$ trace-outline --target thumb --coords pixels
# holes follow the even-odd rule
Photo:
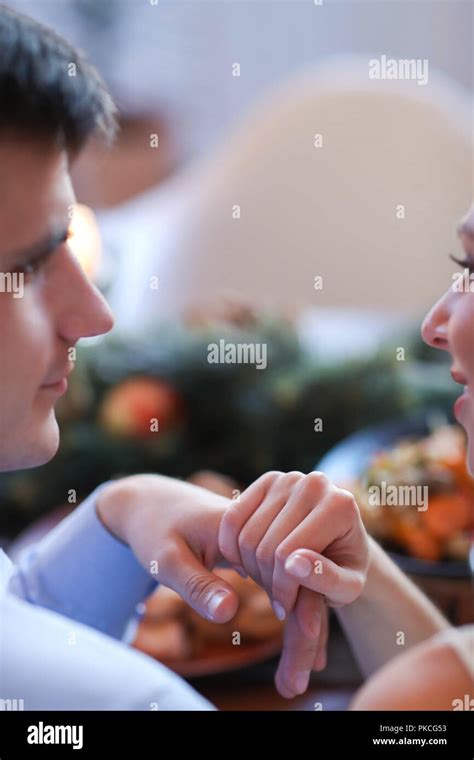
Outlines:
[[[175,591],[199,614],[204,618],[217,623],[225,623],[232,619],[236,613],[239,605],[239,599],[233,587],[218,576],[208,570],[194,554],[188,545],[183,541],[178,541],[167,558],[166,567],[160,561],[160,580]]]
[[[300,585],[307,589],[323,594],[330,606],[342,606],[353,602],[361,593],[364,587],[364,577],[362,573],[353,568],[338,565],[327,557],[311,550],[301,549],[292,553],[285,562],[285,571],[294,578],[299,580]]]

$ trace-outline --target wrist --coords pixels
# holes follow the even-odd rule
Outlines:
[[[126,537],[126,526],[125,514],[130,503],[130,496],[128,484],[128,478],[123,478],[112,482],[104,487],[97,496],[95,504],[96,513],[99,519],[108,532],[127,546],[129,542]]]
[[[165,510],[164,519],[179,532],[184,526],[189,545],[201,546],[203,525],[202,520],[189,521],[190,504],[196,511],[196,516],[203,514],[199,508],[205,506],[207,516],[205,522],[207,535],[218,535],[221,520],[230,503],[229,499],[200,487],[164,476],[156,475],[138,474],[125,477],[107,484],[96,498],[96,512],[104,527],[119,540],[127,545],[135,547],[138,539],[140,544],[146,543],[147,534],[153,535],[153,530],[148,531],[156,520],[157,512],[161,505]],[[226,560],[220,554],[212,559],[225,566]],[[170,524],[169,505],[173,505],[172,513],[173,518]]]

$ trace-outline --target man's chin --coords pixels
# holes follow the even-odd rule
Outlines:
[[[56,454],[58,450],[60,441],[59,429],[54,415],[51,417],[41,430],[34,431],[24,436],[18,446],[12,446],[10,441],[10,449],[6,452],[0,451],[0,471],[14,471],[35,468],[43,465],[49,462]]]

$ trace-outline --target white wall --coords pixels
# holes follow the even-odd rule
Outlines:
[[[429,59],[430,67],[443,71],[472,92],[473,88],[473,1],[469,0],[323,0],[320,7],[311,0],[160,0],[155,7],[145,0],[11,0],[10,4],[50,23],[82,46],[97,64],[118,93],[120,103],[131,110],[154,107],[168,109],[174,118],[175,132],[183,152],[192,155],[202,153],[240,119],[243,112],[274,84],[328,55],[346,52]],[[231,66],[235,62],[241,63],[241,78],[231,77]]]

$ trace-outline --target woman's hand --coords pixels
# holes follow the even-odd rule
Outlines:
[[[363,590],[369,562],[369,544],[356,501],[351,493],[335,487],[322,472],[313,472],[307,475],[297,472],[268,472],[252,484],[226,511],[220,526],[219,545],[222,555],[234,566],[241,565],[253,579],[264,587],[272,600],[278,618],[288,620],[285,632],[285,644],[276,677],[278,689],[285,697],[306,691],[311,669],[321,669],[325,663],[325,647],[328,629],[326,605],[337,606],[352,603]]]

